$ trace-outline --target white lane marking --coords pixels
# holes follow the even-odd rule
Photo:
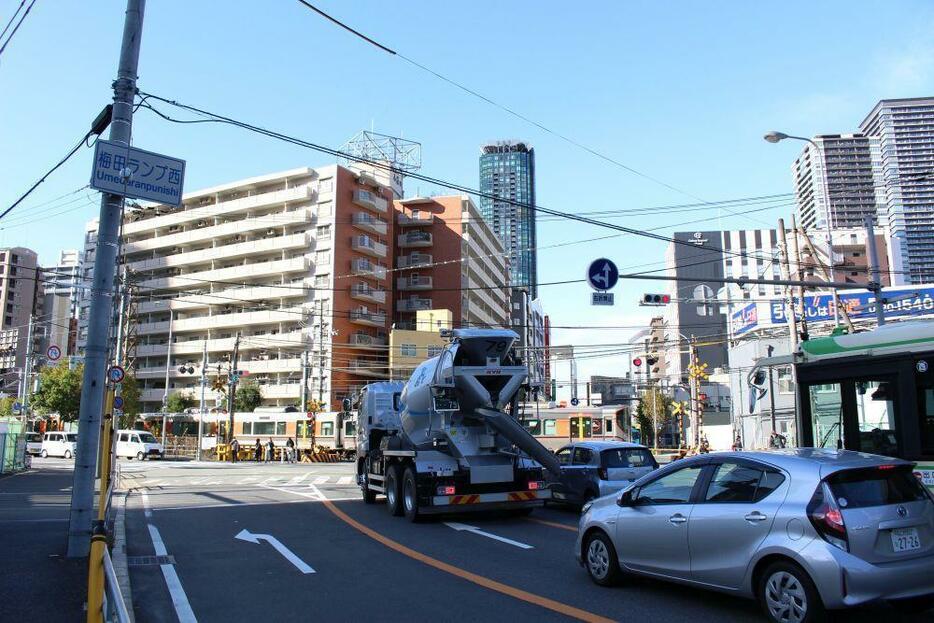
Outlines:
[[[314,479],[313,484],[316,485],[327,483],[330,478],[329,476],[319,476]]]
[[[160,565],[175,610],[180,623],[196,623],[197,620],[192,610],[186,594],[177,575],[173,565],[169,564]],[[167,551],[161,536],[156,526],[150,523],[147,525],[153,545],[156,556],[168,556]]]
[[[209,481],[205,483],[205,486],[212,485],[217,485],[224,484],[220,481]]]
[[[173,565],[163,564],[161,567],[176,613],[180,623],[197,623],[197,619],[192,610],[189,602]]]
[[[338,479],[337,484],[340,485],[348,485],[352,483],[353,479],[351,476],[343,476]]]
[[[245,484],[249,482],[258,479],[255,477],[247,477],[242,479],[236,484]]]
[[[143,507],[144,509],[144,513],[146,518],[151,518],[151,513],[148,494],[145,490],[141,491]]]
[[[300,483],[311,475],[311,472],[306,472],[305,474],[292,478],[288,483],[287,481],[287,486],[291,486],[300,484]]]
[[[256,544],[259,544],[260,540],[265,540],[284,557],[304,574],[311,574],[316,573],[314,569],[302,560],[277,539],[271,535],[250,533],[247,529],[243,529],[233,538]]]
[[[156,556],[167,556],[167,551],[157,527],[151,523],[147,525],[153,544]]]
[[[265,488],[282,492],[291,493],[312,499],[316,501],[326,501],[327,497],[313,484],[309,484],[307,491],[302,490],[288,489],[266,485],[261,485]]]
[[[458,531],[466,531],[502,542],[522,549],[533,549],[533,546],[516,541],[481,530],[477,527],[455,522],[442,522],[446,525]]]
[[[301,492],[297,490],[290,490],[273,487],[266,487],[272,490],[288,493],[293,493],[307,497],[312,497],[311,500],[267,501],[251,502],[216,503],[197,505],[160,507],[154,510],[161,512],[166,511],[200,509],[223,508],[234,506],[266,506],[286,504],[301,504],[325,501],[309,495],[305,495]],[[328,498],[327,501],[335,502],[346,501],[355,501],[361,499],[358,497],[340,497],[336,498]],[[67,521],[66,518],[61,521]],[[6,521],[1,519],[0,522]]]

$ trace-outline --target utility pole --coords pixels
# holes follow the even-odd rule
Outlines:
[[[309,362],[308,361],[308,352],[307,350],[302,353],[302,372],[300,409],[302,413],[307,413],[307,395],[308,373]]]
[[[173,312],[170,308],[169,313],[169,326],[166,361],[165,368],[165,384],[164,393],[162,401],[162,431],[161,435],[163,448],[165,448],[166,440],[166,430],[168,406],[167,404],[169,391],[169,382],[171,362],[173,331]]]
[[[770,402],[770,413],[771,429],[773,433],[777,432],[775,408],[775,403],[773,379],[773,366],[768,366],[768,378]],[[770,345],[767,348],[767,356],[771,358],[774,347]]]
[[[884,311],[884,297],[883,297],[878,255],[874,233],[873,220],[873,216],[866,216],[864,221],[866,232],[866,244],[867,254],[870,265],[870,280],[868,284],[868,289],[874,293],[876,302],[875,307],[878,327],[884,326],[885,322]]]
[[[31,307],[27,333],[26,356],[24,364],[24,380],[22,384],[23,389],[21,398],[24,432],[27,428],[29,397],[30,395],[34,353],[34,341],[35,323],[38,299],[40,287],[40,267],[35,267],[33,298]]]
[[[690,376],[690,383],[689,387],[690,391],[692,434],[695,449],[700,446],[700,429],[702,420],[701,411],[699,407],[699,376],[692,371],[696,369],[697,363],[697,355],[696,338],[692,335],[690,339],[690,368],[692,372]]]
[[[804,281],[804,271],[801,259],[799,245],[799,232],[796,222],[796,218],[793,213],[792,218],[792,231],[793,235],[792,240],[794,263],[797,267],[797,279],[800,283]],[[801,329],[801,339],[806,341],[809,336],[807,328],[807,320],[805,311],[804,288],[799,282],[798,289],[798,300]]]
[[[786,286],[785,291],[788,301],[788,306],[787,321],[789,329],[790,349],[791,354],[796,351],[798,343],[797,325],[795,316],[794,299],[793,290],[792,286]],[[787,237],[783,219],[778,219],[779,233],[779,244],[782,274],[784,279],[791,280],[791,269],[789,259]]]
[[[204,419],[206,411],[206,399],[207,371],[209,366],[207,348],[207,338],[203,342],[203,347],[201,371],[201,386],[199,412],[198,442],[197,455],[199,461],[201,459]]]
[[[229,374],[228,407],[228,429],[225,441],[229,444],[233,439],[235,400],[236,389],[239,378],[237,374],[238,361],[239,357],[239,347],[241,335],[238,331],[235,341]]]
[[[124,199],[121,195],[103,193],[99,217],[98,243],[91,287],[88,335],[85,358],[69,524],[67,554],[70,558],[85,557],[89,554],[92,523],[95,519],[93,493],[102,417],[110,320],[112,316],[115,269],[118,249],[118,236]],[[129,146],[132,132],[132,117],[145,4],[145,0],[128,0],[117,77],[114,83],[114,101],[109,139]]]
[[[318,342],[319,360],[318,371],[319,375],[318,390],[318,401],[319,405],[323,405],[324,385],[325,352],[324,347],[325,329],[324,304],[325,300],[322,298],[319,302],[319,338]]]
[[[646,380],[646,391],[651,393],[652,401],[652,415],[653,437],[653,448],[656,455],[658,450],[658,433],[657,410],[657,401],[656,394],[653,390],[651,382],[651,365],[648,361],[649,357],[650,340],[645,338],[644,343],[645,350]]]

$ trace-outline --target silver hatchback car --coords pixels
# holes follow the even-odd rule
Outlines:
[[[770,621],[804,623],[820,619],[825,609],[838,609],[884,599],[903,609],[921,611],[931,607],[934,596],[934,498],[912,473],[911,462],[843,450],[797,449],[784,451],[715,453],[681,460],[645,476],[617,494],[599,499],[584,506],[574,552],[595,583],[613,585],[625,573],[637,573],[758,599]]]

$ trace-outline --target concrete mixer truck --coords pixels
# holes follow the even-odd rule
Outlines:
[[[519,392],[527,377],[526,367],[518,360],[512,347],[518,336],[511,330],[457,329],[441,331],[449,340],[439,355],[420,364],[407,382],[379,382],[366,385],[357,397],[357,477],[365,503],[373,503],[379,493],[386,496],[388,513],[415,521],[426,514],[502,509],[529,512],[550,497],[550,490],[545,488],[543,469],[559,476],[561,468],[555,456],[541,444],[516,420]]]

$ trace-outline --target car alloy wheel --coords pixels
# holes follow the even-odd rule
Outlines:
[[[793,623],[800,623],[806,620],[808,612],[808,602],[805,590],[798,578],[785,571],[776,571],[767,580],[765,590],[765,599],[768,610],[774,621]]]
[[[592,539],[588,547],[587,554],[587,559],[588,569],[595,579],[600,580],[605,579],[609,571],[610,561],[610,556],[606,546],[601,539]]]

